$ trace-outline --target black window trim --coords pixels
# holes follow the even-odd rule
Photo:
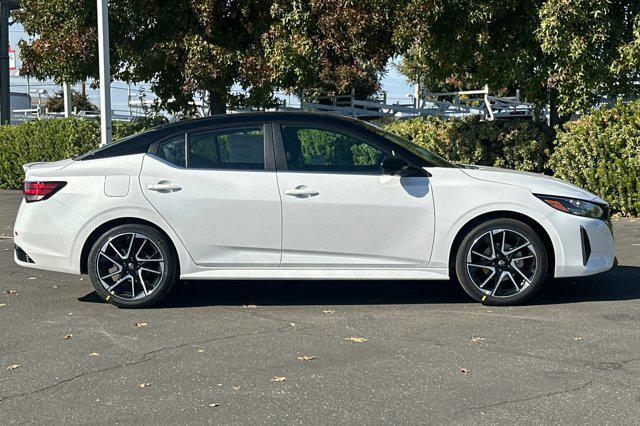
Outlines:
[[[306,128],[331,131],[342,133],[369,144],[378,149],[388,156],[392,150],[394,155],[407,161],[413,166],[417,168],[422,168],[413,161],[414,156],[401,147],[373,132],[354,129],[331,123],[321,123],[313,121],[299,120],[292,121],[286,120],[281,120],[273,124],[275,156],[275,164],[278,172],[302,173],[325,174],[350,175],[359,175],[378,176],[382,175],[382,171],[381,167],[378,171],[346,170],[289,170],[286,155],[282,133],[282,128],[286,126],[304,127]],[[416,173],[415,176],[423,176],[426,174]],[[380,139],[384,139],[385,143],[381,143]]]
[[[206,126],[190,129],[184,129],[166,136],[156,141],[150,145],[147,153],[161,159],[166,163],[180,169],[192,170],[215,171],[259,172],[272,171],[276,170],[275,163],[272,122],[255,121],[257,122],[247,122],[228,124],[223,124],[215,126]],[[263,135],[264,155],[264,169],[226,168],[202,168],[188,167],[188,152],[190,135],[195,134],[211,132],[241,130],[251,128],[262,128]],[[181,166],[170,162],[158,155],[160,146],[183,133],[185,140],[185,164]]]

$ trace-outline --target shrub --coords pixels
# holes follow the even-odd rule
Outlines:
[[[55,161],[76,156],[95,148],[99,145],[100,135],[100,126],[98,121],[72,118],[68,119],[60,119],[38,120],[10,126],[0,126],[0,189],[20,189],[24,175],[21,167],[24,163],[43,161]],[[114,122],[114,139],[116,140],[158,124],[158,120],[150,119],[127,122]]]
[[[411,140],[415,143],[455,163],[475,164],[538,172],[544,172],[548,159],[552,136],[551,130],[546,124],[525,120],[509,120],[481,121],[480,116],[470,116],[462,118],[447,119],[435,116],[393,122],[386,126],[387,129]]]
[[[595,110],[580,120],[568,123],[558,132],[554,151],[548,164],[554,171],[555,176],[569,181],[593,192],[610,202],[614,210],[626,215],[640,215],[640,101],[626,104],[618,104],[611,108]]]

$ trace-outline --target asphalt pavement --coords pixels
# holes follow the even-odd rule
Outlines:
[[[171,298],[155,309],[125,310],[100,301],[87,278],[21,268],[13,263],[12,226],[21,194],[7,191],[0,193],[0,423],[198,423],[239,424],[253,423],[356,424],[404,423],[413,424],[504,424],[523,423],[638,424],[640,407],[640,222],[622,218],[613,222],[619,267],[599,276],[550,282],[528,305],[518,307],[486,307],[471,301],[461,290],[447,282],[282,282],[276,281],[188,282]]]

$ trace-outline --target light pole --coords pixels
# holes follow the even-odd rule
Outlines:
[[[6,124],[10,124],[11,117],[10,102],[10,87],[9,64],[9,16],[11,10],[19,7],[19,0],[0,0],[0,125]]]
[[[97,0],[98,16],[97,14],[98,26],[99,60],[100,98],[101,136],[101,147],[111,142],[112,138],[111,102],[110,85],[110,65],[109,42],[108,0]]]

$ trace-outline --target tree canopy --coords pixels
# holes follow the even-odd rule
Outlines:
[[[380,89],[380,81],[389,60],[396,53],[392,41],[396,8],[402,2],[386,0],[275,0],[271,9],[273,22],[265,38],[266,55],[275,85],[286,91],[302,96],[346,94],[353,90],[357,98],[365,98]]]
[[[481,87],[487,84],[493,92],[511,92],[520,88],[526,97],[536,99],[543,97],[544,68],[541,49],[534,35],[538,22],[539,1],[505,0],[498,2],[491,0],[410,0],[400,12],[394,39],[399,52],[403,58],[399,69],[412,81],[419,83],[430,91],[451,90],[462,90]]]
[[[262,81],[256,78],[256,64],[262,63],[263,53],[261,38],[269,27],[270,5],[268,1],[236,0],[232,1],[200,0],[196,2],[184,0],[114,0],[109,3],[112,77],[128,82],[151,82],[153,90],[162,101],[162,105],[172,111],[195,112],[194,95],[204,93],[209,95],[212,113],[222,112],[228,103],[252,102],[255,97],[268,97],[259,102],[269,102],[271,92],[262,88]],[[74,2],[63,0],[23,0],[21,9],[15,15],[23,23],[25,30],[35,39],[21,44],[21,55],[25,64],[24,72],[39,78],[53,78],[58,81],[74,82],[98,77],[96,1],[92,0],[81,0]],[[247,88],[247,96],[232,98],[229,91],[235,83]]]
[[[194,98],[206,93],[213,113],[223,112],[227,106],[272,106],[276,89],[303,96],[354,93],[362,99],[378,91],[389,59],[401,58],[400,70],[411,80],[431,91],[478,88],[487,84],[493,92],[511,93],[518,88],[527,100],[559,107],[564,115],[589,108],[603,96],[636,95],[640,88],[640,2],[634,0],[347,0],[110,0],[110,28],[113,78],[128,82],[150,82],[163,107],[173,112],[195,113]],[[32,39],[21,44],[24,74],[70,82],[98,78],[96,11],[95,0],[22,0],[22,7],[14,13]],[[242,87],[242,94],[232,94],[233,87]]]
[[[397,29],[394,38],[398,51],[404,58],[400,67],[410,80],[424,85],[430,90],[465,89],[487,85],[495,92],[511,92],[519,88],[528,100],[543,104],[550,103],[553,111],[557,105],[562,114],[569,115],[576,111],[584,111],[595,105],[601,98],[635,95],[640,89],[640,3],[636,0],[506,0],[498,2],[488,0],[408,0],[406,7],[399,13]]]
[[[386,0],[314,0],[310,1],[260,0],[198,0],[111,0],[110,5],[110,35],[113,78],[128,82],[150,82],[163,107],[172,111],[195,112],[193,100],[196,94],[208,93],[212,113],[224,112],[226,106],[270,106],[274,103],[273,90],[280,89],[301,95],[345,93],[353,88],[358,95],[367,96],[379,89],[379,82],[389,57],[393,54],[392,35],[393,2]],[[96,0],[23,0],[21,9],[15,13],[33,39],[21,44],[21,54],[24,64],[23,72],[36,77],[71,82],[98,78]],[[245,90],[242,95],[231,95],[231,89],[236,85]]]
[[[542,49],[549,58],[549,86],[558,91],[560,111],[567,113],[590,108],[604,95],[615,99],[618,95],[633,95],[638,93],[640,78],[640,3],[636,0],[610,0],[604,1],[582,0],[548,0],[540,10],[541,21],[537,34]]]

